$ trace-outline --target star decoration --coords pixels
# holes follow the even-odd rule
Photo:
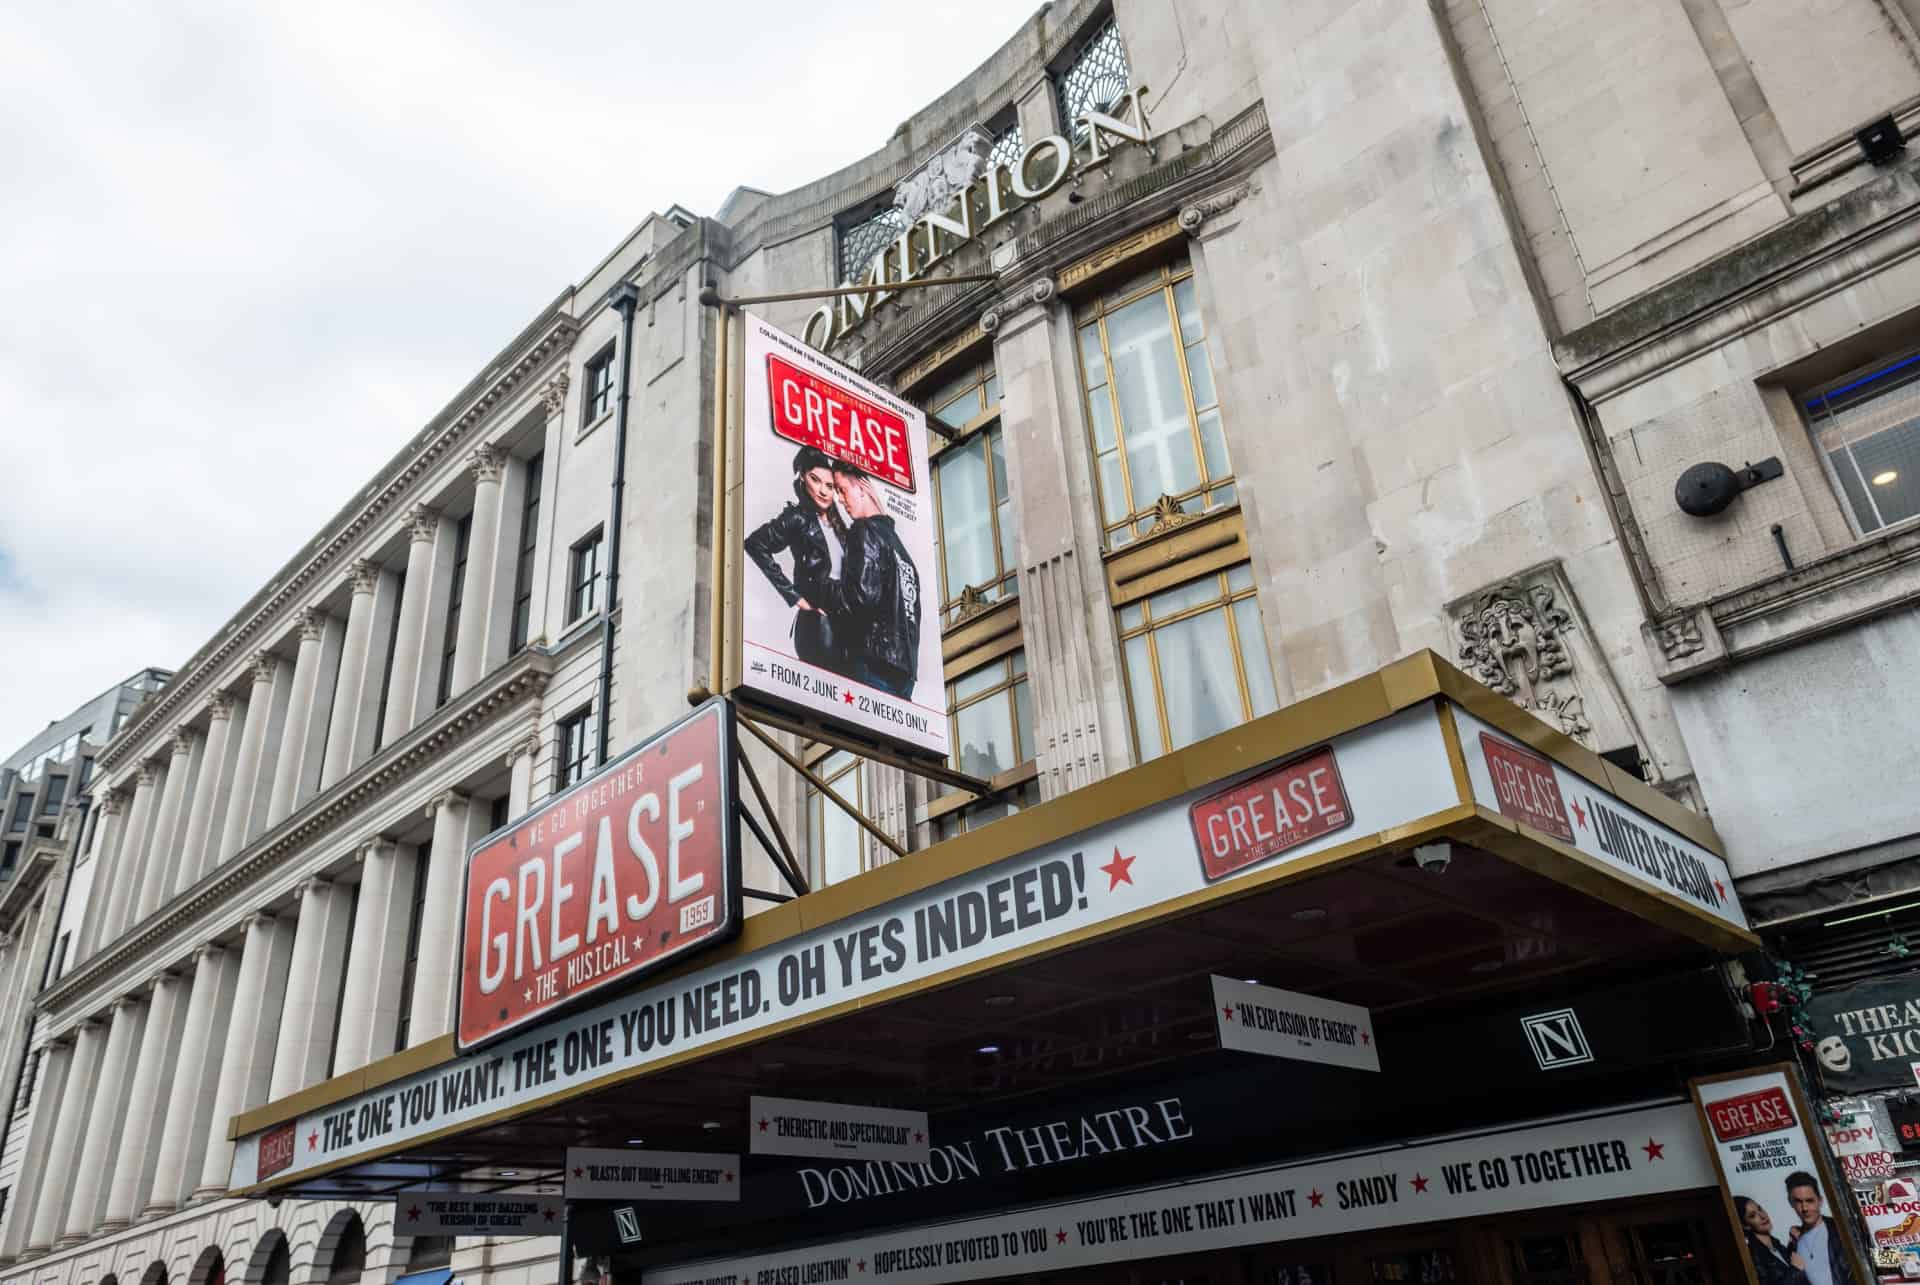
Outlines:
[[[1068,1238],[1067,1234],[1064,1229],[1056,1229],[1056,1243],[1065,1244]]]
[[[923,1132],[916,1130],[914,1134],[914,1139],[916,1144],[923,1143],[925,1140],[925,1136]]]
[[[1588,828],[1587,817],[1587,812],[1581,807],[1578,799],[1573,799],[1571,804],[1576,820],[1583,830]]]
[[[1129,869],[1137,858],[1133,857],[1123,857],[1116,845],[1112,858],[1108,864],[1096,868],[1108,876],[1110,881],[1109,891],[1116,889],[1121,883],[1134,884]]]
[[[584,1176],[584,1169],[580,1166],[575,1166],[572,1171],[573,1176],[576,1178],[580,1178]]]
[[[769,1121],[764,1118],[758,1121],[758,1130],[761,1132],[766,1132],[769,1127]]]
[[[555,1216],[555,1211],[551,1209],[547,1209],[543,1211],[544,1215],[544,1220],[547,1222],[552,1222]]]
[[[855,695],[849,690],[844,693],[844,702],[850,705],[855,703]]]
[[[856,1262],[856,1267],[857,1271],[864,1273],[866,1269],[865,1259],[861,1259]]]
[[[1719,898],[1724,901],[1726,895],[1726,888],[1722,881],[1715,879],[1713,883]]]
[[[726,1171],[723,1175],[723,1180],[727,1183],[732,1183],[734,1180],[734,1174],[730,1171]]]
[[[532,992],[530,988],[523,988],[523,1001],[527,1003],[532,1003]]]
[[[1412,1185],[1414,1192],[1424,1194],[1427,1190],[1430,1180],[1417,1172],[1412,1181]]]
[[[1318,1208],[1322,1206],[1324,1195],[1316,1189],[1310,1190],[1309,1199],[1311,1207]]]
[[[1361,1038],[1364,1045],[1370,1045],[1370,1034],[1364,1030],[1361,1031]]]
[[[635,953],[641,953],[644,949],[646,937],[644,933],[636,933],[632,939],[632,945]]]
[[[319,1141],[319,1134],[317,1130],[309,1134],[308,1141],[310,1151],[317,1149]]]
[[[1233,1009],[1231,1005],[1227,1005],[1222,1008],[1223,1019],[1228,1022],[1234,1021],[1233,1014]]]
[[[1663,1159],[1664,1145],[1654,1140],[1650,1137],[1648,1141],[1641,1149],[1647,1152],[1649,1160]]]
[[[407,1212],[409,1220],[416,1220],[421,1216],[421,1211],[417,1205],[412,1205]]]

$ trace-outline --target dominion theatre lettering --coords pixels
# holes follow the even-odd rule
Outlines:
[[[840,283],[844,286],[872,286],[870,291],[843,296],[819,307],[808,317],[800,337],[809,345],[823,352],[856,329],[895,293],[885,287],[917,279],[938,263],[1027,204],[1050,195],[1071,178],[1105,163],[1113,142],[1147,144],[1151,138],[1145,103],[1149,87],[1130,89],[1104,111],[1087,110],[1074,118],[1076,132],[1085,128],[1085,146],[1077,153],[1069,136],[1057,134],[1035,139],[1012,163],[991,163],[942,210],[931,211],[914,222],[870,260],[863,275]]]
[[[1725,902],[1724,889],[1715,883],[1712,874],[1703,862],[1643,828],[1633,821],[1590,798],[1589,803],[1597,841],[1602,851],[1708,906],[1721,907]]]
[[[927,1162],[881,1161],[797,1169],[809,1210],[970,1181],[988,1171],[998,1175],[1161,1145],[1194,1137],[1180,1098],[1170,1097],[1142,1105],[1130,1105],[1086,1115],[1024,1126],[998,1126],[982,1129],[980,1138],[933,1146]]]

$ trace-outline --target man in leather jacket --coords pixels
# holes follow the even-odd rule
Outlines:
[[[850,520],[846,551],[839,577],[826,583],[824,595],[827,612],[844,631],[843,643],[852,678],[904,699],[910,698],[917,677],[922,613],[921,578],[863,470],[836,460],[833,479]]]

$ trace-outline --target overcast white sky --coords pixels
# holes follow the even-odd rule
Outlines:
[[[383,3],[94,3],[0,5],[0,592],[0,759],[53,720],[144,665],[179,666],[557,291],[584,274],[647,214],[675,202],[709,215],[736,184],[783,191],[874,151],[907,115],[968,74],[1040,6],[1040,0],[792,0]]]

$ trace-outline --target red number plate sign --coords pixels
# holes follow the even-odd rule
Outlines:
[[[1193,804],[1189,814],[1206,879],[1217,879],[1352,824],[1353,817],[1332,749],[1328,747],[1243,781]]]
[[[1716,1138],[1723,1142],[1793,1128],[1796,1122],[1786,1092],[1777,1086],[1706,1104],[1707,1111]]]
[[[794,365],[774,354],[767,357],[773,427],[778,435],[796,443],[817,448],[833,458],[852,463],[895,488],[913,493],[915,485],[906,421],[893,410],[873,402],[853,390]]]
[[[1481,741],[1501,813],[1569,843],[1574,837],[1553,766],[1546,758],[1481,732]]]
[[[716,699],[474,848],[467,866],[459,988],[458,1043],[463,1050],[527,1026],[585,998],[732,937],[739,924],[737,824],[732,810],[731,707]]]

